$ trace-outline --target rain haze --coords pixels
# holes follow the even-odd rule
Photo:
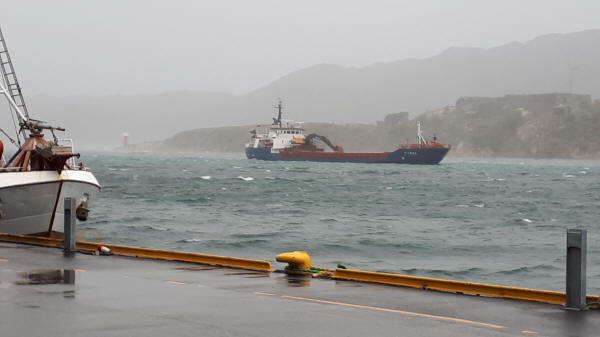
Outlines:
[[[2,0],[0,14],[0,220],[0,336],[313,336],[600,336],[600,260],[600,0],[100,0]]]
[[[599,27],[595,15],[600,9],[598,1],[551,1],[199,1],[128,1],[91,2],[71,1],[12,1],[3,5],[0,19],[27,95],[93,95],[157,93],[178,90],[199,90],[247,93],[291,72],[320,63],[360,66],[409,58],[422,58],[432,56],[449,47],[462,46],[487,48],[515,41],[524,41],[549,33],[565,33]]]
[[[414,85],[424,96],[408,93],[394,102],[388,92],[402,92],[402,87],[388,88],[370,85],[371,91],[380,91],[383,98],[361,89],[343,90],[381,75],[373,73],[378,67],[416,60],[428,60],[456,47],[470,47],[474,50],[488,50],[517,41],[522,44],[548,34],[565,34],[596,29],[600,4],[596,1],[451,1],[132,1],[93,2],[67,1],[13,1],[2,5],[0,20],[25,96],[35,115],[66,125],[84,145],[110,144],[106,148],[118,146],[122,130],[129,130],[133,141],[159,140],[188,129],[269,122],[275,100],[281,95],[293,117],[307,121],[345,123],[374,123],[390,113],[408,111],[412,115],[454,103],[461,96],[578,91],[577,86],[582,83],[582,93],[596,95],[585,87],[589,82],[582,73],[585,65],[567,64],[568,70],[559,70],[554,85],[530,88],[509,84],[496,90],[473,90],[459,80],[449,92],[438,95],[439,87],[428,92],[429,83]],[[104,127],[104,133],[76,133],[82,123],[72,116],[84,117],[97,128]],[[433,66],[416,73],[399,72],[397,78],[427,78],[436,71]],[[318,89],[318,84],[334,79],[339,81]],[[107,126],[107,119],[116,124],[119,117],[123,125]],[[354,78],[348,78],[352,73],[369,72]],[[188,122],[176,121],[180,116]]]

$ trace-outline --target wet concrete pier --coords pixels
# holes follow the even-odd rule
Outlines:
[[[60,249],[0,242],[0,330],[3,336],[289,336],[598,336],[600,332],[600,310],[566,311],[559,305],[447,293],[349,281],[340,281],[288,276],[282,273],[269,273],[178,262],[151,260],[118,256],[97,256],[78,253],[71,257],[65,257]]]

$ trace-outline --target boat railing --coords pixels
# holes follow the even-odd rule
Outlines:
[[[72,153],[75,153],[74,148],[74,144],[73,139],[68,139],[64,138],[66,139],[57,139],[57,145],[60,146],[64,147],[68,147],[70,148]],[[72,169],[77,169],[76,163],[75,161],[75,157],[72,157],[67,160],[66,164]]]
[[[423,149],[444,148],[448,148],[451,146],[435,142],[429,142],[431,143],[421,144],[402,144],[398,145],[399,150],[400,149]]]
[[[0,170],[0,172],[17,172],[21,171],[21,168],[19,167],[1,167]]]

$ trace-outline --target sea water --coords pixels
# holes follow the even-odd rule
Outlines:
[[[314,266],[332,268],[339,264],[356,269],[564,291],[566,228],[588,229],[588,293],[600,294],[600,161],[505,159],[446,159],[439,165],[359,164],[350,163],[270,162],[245,159],[242,154],[162,155],[92,153],[82,158],[102,185],[102,190],[92,209],[89,221],[80,225],[78,231],[79,238],[94,241],[258,259],[272,260],[280,252],[304,250],[310,254]],[[285,266],[276,262],[273,267],[281,269]]]

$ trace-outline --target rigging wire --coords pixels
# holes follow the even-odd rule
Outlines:
[[[4,130],[0,128],[0,132],[5,135],[12,144],[15,144],[16,143],[15,140],[10,137]]]
[[[17,143],[19,148],[21,145],[21,140],[20,142],[19,132],[17,129],[17,124],[15,120],[15,115],[16,113],[10,104],[8,104],[9,112],[10,115],[12,120],[15,133],[17,141],[16,142]],[[9,139],[12,144],[16,144],[15,143],[15,140],[10,137],[4,130],[0,129],[1,132]]]
[[[4,64],[9,64],[12,70],[15,81],[17,81],[16,76],[14,73],[14,69],[12,66],[11,60],[7,50],[4,38],[0,29],[0,39],[2,40],[3,50],[6,54],[6,59],[0,57],[0,73],[3,76],[0,80],[6,89],[4,93],[6,95],[12,95],[8,90],[11,88]],[[15,115],[18,113],[13,108],[9,102],[7,102],[12,120],[19,148],[21,145],[19,134],[20,131],[17,130],[17,124],[15,120]],[[10,137],[2,130],[1,130],[8,138],[13,144],[15,144],[14,140]],[[20,91],[18,84],[17,85],[17,89]]]
[[[19,147],[21,147],[21,139],[19,136],[19,132],[17,129],[17,123],[15,120],[15,116],[17,113],[10,104],[10,103],[7,102],[8,106],[8,110],[10,111],[10,118],[11,116],[13,122],[13,126],[15,130],[15,134],[17,137],[17,142]],[[4,73],[4,68],[0,66],[0,73],[2,73],[2,79],[0,79],[6,88],[8,88],[8,82],[6,79],[6,73]],[[15,141],[8,136],[5,131],[0,129],[5,136],[11,141],[11,143],[15,144]],[[2,60],[0,57],[0,61]],[[8,95],[8,91],[6,94]]]
[[[13,107],[7,102],[13,124],[14,129],[16,136],[16,137],[19,149],[21,145],[21,143],[19,133],[17,129],[17,124],[15,120],[16,111],[14,111]],[[0,79],[5,86],[7,88],[8,88],[8,84],[6,80],[6,75],[4,71],[3,67],[0,67],[0,73],[2,73],[2,79]],[[16,142],[7,135],[4,131],[0,129],[0,131],[6,135],[13,145]]]
[[[17,129],[15,118],[14,114],[16,114],[10,106],[9,104],[10,113],[13,123],[15,133],[19,149],[21,145],[20,137],[19,136],[19,132]],[[9,139],[14,145],[15,143],[16,142],[12,139],[2,130],[2,131]]]

